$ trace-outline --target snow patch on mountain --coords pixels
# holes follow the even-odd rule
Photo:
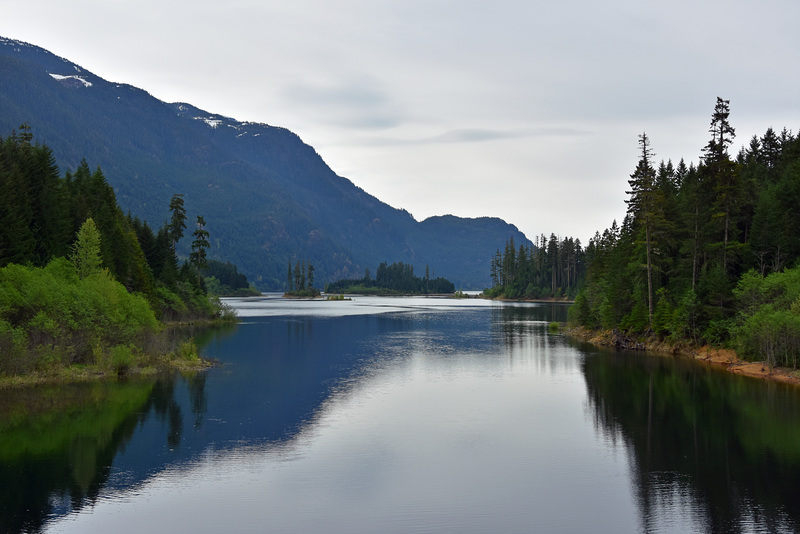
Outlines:
[[[211,127],[212,129],[216,129],[223,121],[219,119],[203,117],[195,117],[195,119],[200,120],[201,120]]]
[[[85,87],[90,87],[94,84],[77,75],[62,75],[51,73],[49,73],[50,76],[59,81],[63,83],[65,82],[69,82],[69,80],[75,80],[81,84]]]

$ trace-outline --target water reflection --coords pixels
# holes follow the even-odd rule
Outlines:
[[[139,426],[152,413],[169,422],[165,440],[174,447],[180,440],[182,414],[173,396],[175,380],[171,376],[155,380],[39,387],[0,391],[0,526],[1,532],[36,532],[41,530],[48,517],[73,511],[95,502],[102,488],[107,484],[115,455],[131,441]]]
[[[796,497],[800,491],[800,396],[797,388],[735,376],[687,361],[625,353],[604,353],[583,359],[583,371],[596,427],[608,440],[623,442],[630,451],[632,460],[632,479],[637,495],[644,531],[654,531],[670,517],[692,517],[699,532],[795,531],[800,523],[800,510],[796,506]]]
[[[0,392],[0,476],[2,492],[0,504],[0,531],[40,531],[48,520],[93,505],[104,487],[106,493],[122,491],[140,484],[166,467],[190,463],[206,450],[223,450],[264,443],[284,451],[319,414],[330,397],[345,398],[364,378],[422,353],[446,361],[458,354],[504,354],[503,345],[525,350],[527,343],[542,343],[534,331],[544,332],[549,311],[529,306],[494,306],[483,303],[433,301],[429,299],[395,299],[378,307],[382,313],[313,316],[303,315],[249,317],[234,330],[191,332],[201,344],[205,343],[204,353],[223,362],[220,368],[186,377],[166,376],[151,380],[28,389]],[[459,313],[443,313],[431,309],[433,304],[456,308]]]
[[[567,306],[434,301],[430,299],[385,299],[368,306],[358,301],[332,304],[319,314],[309,314],[306,304],[278,302],[284,312],[259,315],[255,303],[235,331],[217,332],[205,339],[204,353],[223,362],[220,367],[193,376],[63,388],[0,392],[0,531],[16,532],[81,527],[73,512],[90,519],[104,504],[133,518],[157,490],[164,499],[190,494],[165,506],[175,517],[167,528],[211,527],[198,521],[215,514],[230,528],[278,525],[291,532],[300,524],[315,526],[309,531],[405,531],[447,525],[455,531],[563,531],[629,532],[638,519],[640,531],[736,532],[794,530],[800,518],[792,503],[800,484],[800,403],[796,389],[713,372],[686,361],[595,351],[547,331],[550,320],[564,321]],[[140,522],[130,523],[131,530],[149,530]]]
[[[533,522],[552,532],[563,522],[579,532],[596,523],[590,516],[564,518],[558,503],[571,503],[577,484],[594,488],[604,485],[609,476],[587,477],[586,472],[614,473],[615,466],[594,466],[595,448],[569,436],[583,435],[581,402],[560,403],[557,399],[583,389],[574,351],[567,350],[562,336],[547,334],[547,317],[538,316],[534,306],[484,306],[437,312],[424,308],[354,316],[250,316],[234,336],[214,340],[205,350],[225,361],[206,381],[207,412],[200,430],[184,428],[179,451],[202,450],[184,465],[173,462],[139,489],[147,498],[130,498],[135,504],[107,502],[100,513],[93,511],[57,525],[78,532],[88,526],[113,525],[112,517],[137,515],[136,530],[151,530],[151,503],[167,501],[185,530],[213,532],[209,524],[223,524],[237,529],[283,532],[402,532],[427,530],[529,532]],[[599,510],[595,489],[579,493],[592,501],[584,509]],[[630,514],[607,522],[626,525]]]

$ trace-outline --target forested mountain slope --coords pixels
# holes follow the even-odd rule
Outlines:
[[[405,262],[422,272],[426,265],[464,289],[489,286],[487,263],[498,243],[512,237],[517,243],[531,243],[516,227],[496,218],[466,219],[449,216],[418,222],[406,211],[393,208],[333,172],[311,146],[284,128],[233,120],[181,103],[167,104],[134,87],[109,82],[36,46],[0,38],[0,133],[8,135],[25,123],[31,126],[34,140],[47,144],[64,171],[76,169],[84,157],[92,169],[100,166],[116,193],[120,205],[158,227],[165,221],[170,198],[177,192],[184,195],[190,221],[197,214],[205,216],[211,236],[211,255],[235,262],[248,277],[263,288],[283,288],[287,263],[299,258],[314,263],[319,283],[344,277],[361,277],[367,267],[374,270],[380,262]]]

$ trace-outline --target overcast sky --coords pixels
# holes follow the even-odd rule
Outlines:
[[[637,162],[637,134],[647,132],[657,159],[699,161],[717,95],[731,101],[731,124],[736,130],[734,153],[755,134],[761,137],[767,128],[800,130],[800,0],[604,0],[481,0],[288,0],[36,0],[0,0],[0,35],[39,45],[110,81],[132,84],[167,102],[185,101],[208,111],[237,119],[287,127],[313,146],[333,170],[389,204],[410,211],[419,221],[432,215],[498,216],[516,225],[532,239],[540,233],[579,237],[582,242],[624,216],[627,181]]]

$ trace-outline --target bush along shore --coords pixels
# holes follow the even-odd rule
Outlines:
[[[130,293],[104,270],[80,278],[73,265],[65,258],[56,258],[43,268],[10,264],[0,270],[0,387],[46,382],[85,380],[155,372],[166,369],[193,370],[207,368],[211,363],[200,357],[197,345],[185,327],[186,322],[161,322],[156,319],[156,314],[142,295]],[[209,301],[205,317],[194,314],[192,324],[232,321],[236,316]]]
[[[566,335],[594,345],[622,350],[639,351],[647,351],[663,355],[688,358],[726,369],[733,373],[753,377],[800,385],[800,370],[791,367],[771,365],[766,361],[744,360],[734,349],[695,344],[683,339],[673,342],[651,334],[643,334],[638,336],[615,329],[607,330],[595,330],[571,324],[562,329]]]
[[[61,175],[48,146],[33,144],[29,126],[23,125],[20,132],[0,141],[0,189],[9,194],[0,195],[0,386],[48,381],[65,381],[153,372],[162,368],[201,369],[208,365],[199,355],[197,345],[189,335],[178,335],[172,325],[229,321],[235,316],[208,293],[202,271],[209,269],[206,253],[210,245],[204,218],[198,215],[189,256],[180,264],[176,250],[188,220],[181,193],[173,195],[169,207],[170,219],[156,232],[131,214],[123,215],[112,189],[99,168],[92,173],[84,160],[75,172]],[[236,275],[235,267],[226,265],[214,273],[221,277],[228,271]]]

